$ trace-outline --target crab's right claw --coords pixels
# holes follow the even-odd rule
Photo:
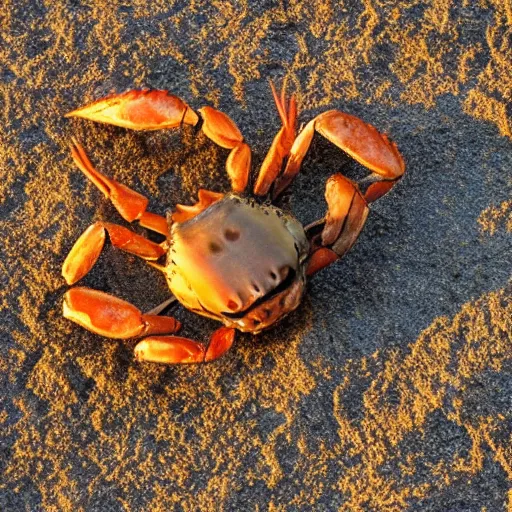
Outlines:
[[[121,94],[115,94],[108,96],[68,113],[65,117],[79,117],[95,121],[114,125],[135,130],[154,130],[177,127],[184,123],[195,126],[199,120],[198,116],[184,101],[164,90],[131,90]]]
[[[212,334],[209,345],[207,347],[193,340],[186,338],[174,336],[154,336],[146,338],[139,342],[135,348],[135,356],[138,361],[142,361],[169,364],[183,364],[209,362],[217,359],[223,355],[229,350],[233,343],[235,334],[235,330],[231,328],[221,327]]]
[[[283,173],[277,180],[274,193],[276,197],[287,188],[299,171],[300,167],[312,141],[315,131],[323,136],[364,166],[372,171],[375,179],[389,181],[386,185],[376,184],[369,187],[367,193],[369,203],[386,193],[405,171],[405,162],[396,145],[384,134],[379,132],[376,128],[357,117],[335,110],[330,110],[319,115],[308,123],[294,141],[286,167]]]
[[[326,186],[325,196],[328,206],[328,212],[324,219],[311,225],[306,229],[311,245],[311,255],[306,274],[311,275],[340,258],[351,248],[357,239],[365,223],[369,210],[367,201],[355,183],[340,174],[335,174],[328,179]]]
[[[149,314],[142,314],[140,310],[131,304],[114,296],[92,289],[80,287],[76,287],[67,291],[64,297],[63,316],[68,319],[95,333],[109,338],[124,339],[153,334],[175,333],[181,326],[179,322],[172,317],[160,316]]]

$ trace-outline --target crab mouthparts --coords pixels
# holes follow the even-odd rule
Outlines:
[[[296,276],[296,271],[292,268],[290,268],[286,277],[279,285],[263,296],[258,299],[247,308],[244,310],[233,313],[234,312],[222,312],[222,315],[231,319],[240,319],[242,318],[252,311],[256,309],[269,300],[284,291],[292,285],[294,281]]]

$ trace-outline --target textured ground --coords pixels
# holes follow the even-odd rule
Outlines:
[[[0,510],[13,511],[267,510],[512,512],[512,170],[512,5],[510,0],[379,0],[248,2],[68,2],[7,0],[0,7],[0,281],[0,473]],[[112,342],[91,334],[61,318],[62,295],[67,290],[59,269],[74,240],[95,219],[122,222],[113,208],[72,164],[67,144],[71,135],[78,136],[99,168],[152,198],[152,210],[162,213],[176,202],[191,201],[199,185],[221,191],[227,185],[222,166],[227,153],[191,132],[137,133],[61,117],[66,112],[109,91],[145,86],[169,89],[196,107],[211,103],[237,120],[260,163],[279,124],[266,81],[286,77],[298,96],[301,122],[328,108],[340,108],[370,121],[397,141],[408,163],[407,175],[394,190],[374,206],[361,239],[345,259],[314,278],[302,307],[283,324],[259,338],[241,335],[229,355],[212,365],[181,367],[136,364],[132,356],[133,342]],[[83,283],[118,295],[147,310],[168,295],[163,278],[137,259],[109,248]],[[323,187],[328,175],[352,165],[323,141],[317,142],[295,187],[294,209],[305,223],[324,214]],[[186,322],[185,334],[204,340],[216,325],[177,308],[174,314]]]

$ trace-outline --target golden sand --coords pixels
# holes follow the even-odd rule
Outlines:
[[[0,48],[0,59],[15,79],[1,81],[0,202],[13,205],[15,213],[0,221],[5,237],[0,271],[9,278],[0,295],[0,310],[10,310],[20,326],[0,325],[1,333],[17,345],[0,355],[0,372],[20,394],[9,399],[18,416],[12,419],[0,403],[0,425],[4,435],[16,437],[0,487],[22,490],[27,478],[39,493],[44,511],[85,511],[84,499],[115,483],[118,503],[127,511],[135,510],[132,494],[145,495],[146,510],[170,510],[179,502],[185,510],[221,510],[233,491],[261,484],[272,494],[287,478],[281,455],[284,446],[297,451],[295,467],[303,486],[290,505],[313,507],[325,492],[344,495],[343,511],[402,511],[418,499],[443,491],[458,481],[471,479],[482,471],[486,449],[511,481],[510,411],[465,415],[469,385],[485,372],[498,372],[512,361],[512,305],[509,287],[465,304],[453,318],[437,318],[409,346],[348,362],[341,370],[322,360],[303,361],[299,344],[314,324],[307,307],[303,308],[300,329],[288,328],[286,343],[254,341],[237,345],[237,359],[204,367],[167,368],[155,365],[120,364],[129,351],[118,344],[90,336],[61,317],[60,302],[64,287],[59,268],[83,221],[83,211],[75,207],[76,200],[99,219],[112,212],[93,187],[76,179],[64,141],[72,132],[94,149],[94,161],[120,181],[164,201],[156,181],[172,169],[180,181],[182,200],[192,197],[201,181],[218,183],[218,163],[224,154],[201,138],[185,159],[168,146],[173,136],[151,135],[146,150],[137,134],[116,132],[115,152],[109,142],[113,129],[94,130],[83,123],[67,123],[61,113],[96,97],[95,84],[107,82],[114,71],[131,78],[134,86],[145,85],[155,55],[179,62],[187,79],[190,102],[199,97],[215,105],[230,101],[245,107],[251,82],[267,79],[261,67],[273,64],[284,70],[304,111],[355,100],[392,106],[416,104],[430,110],[444,94],[456,96],[468,116],[494,124],[502,135],[512,138],[510,111],[512,89],[511,0],[478,0],[491,21],[478,44],[470,48],[459,38],[465,21],[453,18],[454,0],[361,1],[356,9],[350,2],[290,1],[255,16],[248,2],[209,2],[211,13],[196,31],[183,28],[204,7],[201,2],[141,2],[132,17],[155,16],[151,32],[138,32],[129,44],[123,36],[132,20],[112,14],[112,2],[96,2],[93,8],[72,13],[64,3],[44,1],[45,19],[29,19],[24,26],[11,0],[0,11],[0,24],[6,45]],[[336,442],[315,444],[301,431],[299,407],[326,378],[336,383],[334,392],[325,398],[325,407],[339,428]],[[424,468],[428,419],[436,413],[462,429],[470,447],[467,453],[441,453],[436,464]],[[274,29],[288,23],[306,24],[308,30],[294,34],[295,54],[283,57],[272,52],[268,43]],[[489,205],[478,220],[483,231],[492,235],[502,228],[512,232],[510,200],[498,206]],[[361,397],[362,413],[355,421],[345,408],[343,396],[354,382],[367,380],[369,385]],[[393,48],[387,75],[373,81],[371,72],[383,44]],[[275,422],[265,438],[261,437],[260,418],[251,414],[255,404]],[[28,49],[42,21],[46,31],[38,39],[50,42],[33,55]],[[310,53],[311,42],[325,41],[322,56]],[[268,511],[286,510],[277,496],[269,502]],[[138,307],[154,306],[137,288]],[[236,382],[227,389],[222,377],[232,373]],[[417,20],[408,11],[420,5],[425,7]],[[200,486],[194,479],[199,473],[210,475]],[[87,59],[77,41],[98,58]],[[394,465],[393,474],[382,472],[384,464]],[[83,99],[69,95],[72,90],[83,92]],[[512,491],[508,492],[508,508],[512,512]],[[224,68],[230,83],[217,75]],[[143,268],[128,258],[127,267]],[[76,460],[80,461],[85,478],[77,471]],[[202,176],[189,172],[200,167]],[[187,492],[167,492],[170,487]]]
[[[492,205],[484,210],[478,219],[482,232],[494,235],[501,226],[505,227],[508,233],[512,233],[512,200],[508,200],[497,206]]]

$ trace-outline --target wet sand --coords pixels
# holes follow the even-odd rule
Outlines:
[[[465,511],[512,511],[512,293],[511,284],[512,236],[511,0],[364,2],[140,2],[71,7],[59,2],[8,2],[0,8],[0,231],[1,321],[0,386],[0,509],[60,511],[217,510]],[[136,341],[117,342],[91,334],[61,317],[62,297],[67,288],[60,274],[62,262],[78,236],[96,219],[128,225],[73,165],[68,147],[72,135],[80,139],[98,169],[150,197],[151,210],[163,214],[176,203],[191,203],[200,187],[227,191],[224,163],[227,153],[193,130],[140,133],[63,117],[64,113],[110,92],[142,87],[167,88],[196,108],[212,104],[234,118],[253,150],[256,169],[280,126],[267,82],[286,79],[298,98],[300,124],[333,107],[359,116],[394,138],[407,161],[407,176],[374,206],[358,243],[344,259],[311,279],[303,305],[282,324],[258,337],[240,334],[230,354],[211,365],[171,367],[136,363],[131,352]],[[91,273],[80,284],[112,293],[147,311],[169,296],[162,275],[136,258],[108,247]],[[357,167],[325,141],[317,140],[294,186],[293,209],[305,224],[324,214],[323,188],[330,173],[352,171]],[[184,322],[183,334],[205,341],[217,324],[177,308],[171,313]]]

